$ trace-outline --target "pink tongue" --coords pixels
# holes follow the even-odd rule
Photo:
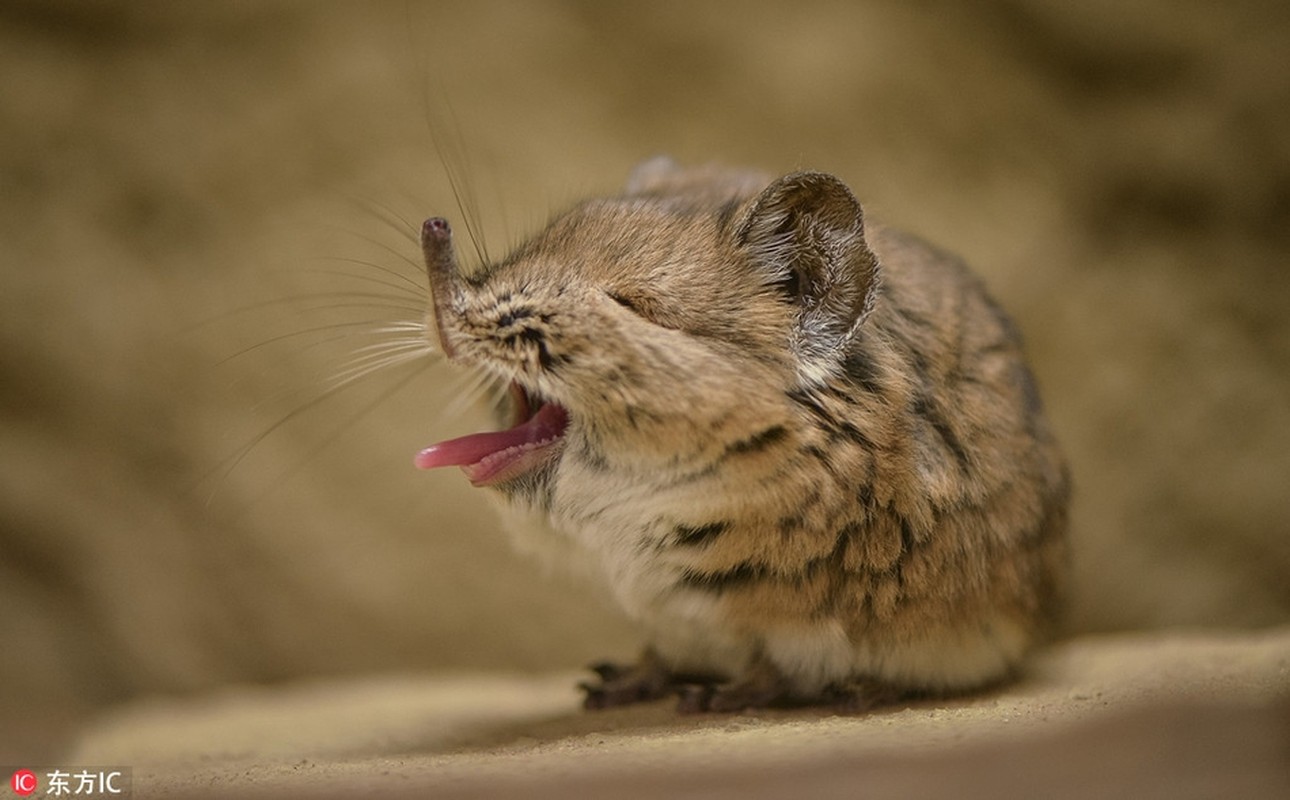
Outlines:
[[[567,424],[567,413],[562,407],[553,403],[545,403],[528,420],[508,430],[468,435],[432,445],[418,453],[414,462],[418,468],[425,469],[447,466],[460,466],[473,484],[479,486],[492,484],[521,474],[537,466],[551,455],[552,447],[559,442]]]

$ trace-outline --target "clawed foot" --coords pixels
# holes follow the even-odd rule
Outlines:
[[[711,683],[686,686],[681,694],[677,710],[682,713],[713,712],[718,713],[734,713],[757,709],[803,705],[802,699],[795,696],[790,683],[770,661],[758,657],[738,680],[724,683]]]
[[[780,687],[769,687],[746,682],[721,684],[688,684],[680,689],[677,710],[681,713],[733,713],[792,704],[791,699]]]
[[[652,650],[647,650],[636,665],[622,665],[604,662],[589,667],[599,677],[599,682],[583,681],[578,686],[585,692],[584,707],[588,709],[601,709],[660,699],[675,691],[676,684],[671,673]]]
[[[877,681],[857,680],[828,688],[818,696],[812,697],[795,694],[786,680],[768,662],[760,661],[737,681],[723,681],[709,676],[679,675],[670,671],[654,651],[647,649],[637,664],[625,665],[603,662],[590,667],[600,680],[580,682],[579,687],[585,692],[584,707],[588,709],[602,709],[656,700],[675,694],[678,698],[677,709],[678,713],[733,713],[773,707],[830,706],[839,714],[860,714],[908,700],[913,697],[909,691]]]
[[[781,682],[748,680],[736,683],[687,684],[679,689],[678,711],[682,713],[699,713],[703,712],[732,713],[765,708],[786,708],[810,706],[830,707],[839,714],[858,715],[912,699],[914,695],[897,687],[876,682],[860,681],[829,689],[815,697],[794,694]]]
[[[831,687],[825,691],[823,700],[839,714],[856,715],[867,713],[874,710],[904,702],[914,698],[917,694],[884,682],[869,680],[856,680],[843,685]]]
[[[678,696],[677,710],[681,713],[700,713],[705,712],[732,713],[752,709],[792,704],[788,685],[769,663],[760,663],[738,681],[726,682],[714,676],[672,673],[653,650],[647,650],[636,665],[625,666],[606,662],[591,666],[600,681],[584,681],[578,685],[585,692],[584,707],[588,709],[601,709],[654,700],[673,694]]]

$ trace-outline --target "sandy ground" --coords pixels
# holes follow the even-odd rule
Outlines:
[[[1244,634],[1157,633],[1084,638],[1059,645],[1037,659],[1021,682],[991,694],[948,702],[928,702],[856,718],[819,711],[786,711],[726,716],[676,716],[668,702],[600,713],[580,712],[573,676],[397,676],[229,690],[182,702],[149,701],[121,709],[91,725],[68,757],[69,763],[131,766],[135,797],[268,797],[703,796],[708,797],[843,796],[1256,797],[1290,797],[1290,631],[1289,627]]]

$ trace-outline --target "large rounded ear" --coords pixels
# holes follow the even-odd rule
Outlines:
[[[834,176],[817,172],[799,172],[777,179],[758,196],[736,229],[737,242],[763,272],[766,282],[775,286],[799,308],[792,343],[801,364],[802,378],[817,383],[837,368],[845,356],[845,349],[874,304],[880,278],[878,260],[865,241],[862,207],[845,184]]]

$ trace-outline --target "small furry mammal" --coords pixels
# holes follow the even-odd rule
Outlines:
[[[621,196],[583,201],[499,262],[466,276],[458,271],[447,221],[429,218],[421,231],[439,343],[448,360],[483,370],[510,387],[507,429],[432,445],[417,457],[419,467],[460,466],[472,482],[500,494],[520,545],[597,574],[650,638],[638,664],[594,666],[598,680],[584,684],[588,708],[680,695],[681,709],[723,711],[801,703],[831,703],[857,710],[916,694],[962,692],[1004,679],[1053,623],[1064,573],[1068,480],[1012,323],[961,263],[906,235],[866,220],[850,189],[831,175],[802,171],[772,181],[759,174],[713,168],[683,169],[664,158],[639,166]]]

